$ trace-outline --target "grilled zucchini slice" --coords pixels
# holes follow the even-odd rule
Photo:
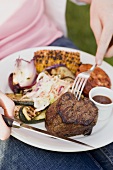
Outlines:
[[[34,110],[36,109],[30,106],[22,106],[19,111],[19,119],[23,122],[27,124],[33,124],[38,123],[44,121],[45,117],[45,114],[46,110],[38,112],[35,113]]]
[[[19,105],[30,106],[34,106],[34,102],[29,99],[22,99],[22,97],[23,95],[18,93],[14,94],[15,93],[6,93],[6,94],[10,99],[14,101],[15,105]]]

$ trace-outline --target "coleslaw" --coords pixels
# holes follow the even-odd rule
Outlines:
[[[27,92],[22,98],[28,98],[32,100],[33,100],[34,104],[35,109],[36,107],[35,112],[37,112],[43,110],[48,106],[58,99],[62,94],[68,91],[69,91],[72,86],[72,84],[71,83],[61,79],[60,78],[59,76],[54,76],[48,75],[44,72],[41,72],[38,76],[36,82],[36,84],[32,87],[32,91],[31,92]]]

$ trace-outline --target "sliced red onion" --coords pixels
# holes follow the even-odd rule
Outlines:
[[[21,89],[19,85],[19,84],[14,85],[13,82],[13,74],[12,72],[9,76],[8,80],[9,86],[14,93],[20,93]]]
[[[9,79],[9,85],[10,87],[15,93],[20,91],[21,90],[28,89],[32,87],[36,82],[36,79],[38,75],[37,74],[36,69],[34,65],[34,60],[32,59],[31,61],[27,61],[19,58],[16,61],[15,65],[15,69],[13,73],[10,74]]]
[[[9,76],[8,80],[9,86],[14,93],[17,93],[24,92],[25,89],[31,89],[36,83],[37,75],[36,78],[34,79],[34,83],[33,81],[31,85],[22,87],[18,84],[13,84],[13,74],[12,72]]]

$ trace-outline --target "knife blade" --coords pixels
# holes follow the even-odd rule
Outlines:
[[[2,115],[3,118],[8,127],[21,128],[28,129],[34,131],[38,133],[40,133],[52,138],[57,139],[64,141],[72,142],[78,144],[86,146],[94,149],[94,147],[90,145],[83,142],[81,142],[77,140],[71,138],[65,137],[61,137],[53,135],[54,134],[51,135],[48,131],[34,127],[28,125],[21,122],[5,116],[6,115]]]

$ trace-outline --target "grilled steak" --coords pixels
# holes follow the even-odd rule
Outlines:
[[[55,102],[48,108],[46,114],[45,125],[47,129],[50,133],[54,135],[64,137],[62,136],[67,136],[82,135],[80,134],[86,135],[90,135],[92,131],[93,126],[96,124],[98,116],[98,110],[96,106],[87,98],[81,99],[78,101],[72,93],[68,92],[66,92]]]

